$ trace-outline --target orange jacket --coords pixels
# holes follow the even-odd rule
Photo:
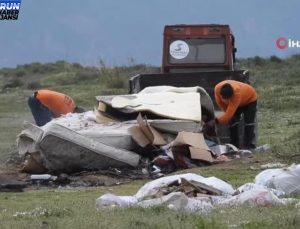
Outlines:
[[[36,98],[45,106],[57,117],[61,115],[69,113],[74,111],[76,105],[75,104],[73,100],[73,99],[68,96],[61,93],[49,90],[44,89],[42,90],[38,90],[36,94]]]
[[[257,94],[254,88],[248,84],[243,83],[238,81],[230,80],[226,80],[221,82],[216,85],[214,90],[215,98],[216,101],[221,110],[225,112],[221,116],[217,117],[217,121],[222,124],[228,123],[231,120],[235,113],[238,107],[241,107],[246,105],[257,100]],[[220,92],[221,88],[225,83],[229,83],[233,88],[234,93],[232,97],[228,99],[222,99]]]

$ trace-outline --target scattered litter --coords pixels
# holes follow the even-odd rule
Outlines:
[[[256,147],[254,151],[254,152],[259,153],[265,153],[270,151],[271,150],[271,146],[268,144],[264,144],[264,145]]]
[[[97,210],[100,210],[104,208],[112,208],[117,206],[120,207],[128,207],[137,204],[137,202],[138,202],[136,198],[132,196],[117,196],[109,193],[103,195],[96,200],[96,206]]]
[[[221,155],[217,157],[215,161],[215,163],[222,162],[227,162],[233,160],[229,158],[229,157],[225,155]]]
[[[147,183],[139,189],[139,190],[135,195],[135,197],[139,200],[150,199],[154,196],[157,196],[160,191],[162,187],[167,187],[171,184],[175,182],[176,182],[180,183],[182,178],[188,181],[194,181],[202,183],[211,186],[211,187],[221,191],[222,193],[227,194],[231,194],[235,193],[233,187],[229,184],[217,178],[213,177],[206,178],[196,174],[190,173],[186,173],[188,174],[182,174],[178,175],[168,176],[151,181]]]
[[[194,212],[198,211],[205,212],[209,211],[212,207],[213,206],[211,200],[208,198],[189,198],[184,194],[180,192],[174,192],[167,195],[158,198],[147,200],[142,201],[138,203],[138,206],[143,207],[151,207],[161,205],[166,205],[169,209],[176,210],[183,210],[187,211]]]
[[[18,212],[17,212],[12,216],[17,217],[35,217],[49,215],[49,211],[47,209],[40,207],[36,207],[36,208],[30,211]]]
[[[53,176],[49,174],[38,174],[36,175],[34,174],[30,176],[30,179],[33,180],[50,180],[54,181],[57,180],[57,176]]]
[[[233,145],[231,144],[227,144],[223,145],[217,144],[212,145],[212,143],[209,143],[209,146],[210,148],[215,154],[219,156],[221,155],[228,154],[228,155],[237,154],[239,151],[239,149]]]
[[[260,166],[262,167],[260,168],[265,169],[276,168],[280,168],[287,167],[287,164],[277,163],[268,163]]]
[[[206,178],[192,173],[187,173],[160,178],[149,182],[142,186],[134,196],[116,196],[112,194],[107,194],[103,195],[96,200],[96,206],[97,210],[119,206],[124,207],[134,206],[147,207],[162,205],[164,205],[173,210],[182,210],[192,212],[209,212],[214,206],[233,205],[238,205],[247,204],[251,206],[262,206],[281,205],[294,204],[298,207],[300,207],[299,200],[291,198],[281,198],[287,195],[287,193],[279,189],[273,189],[264,185],[252,183],[247,183],[234,190],[231,185],[215,177],[210,177]],[[294,172],[298,169],[296,165],[290,167],[290,172]],[[296,183],[299,187],[300,182]]]
[[[210,137],[203,128],[204,117],[210,116],[214,119],[214,108],[212,100],[202,87],[193,87],[179,88],[166,86],[162,87],[146,87],[141,93],[128,95],[108,96],[97,96],[98,106],[95,110],[82,113],[70,113],[52,120],[41,128],[29,123],[24,123],[24,129],[17,138],[19,155],[28,157],[21,171],[32,174],[57,173],[71,173],[83,171],[104,170],[111,168],[121,169],[125,168],[134,169],[138,168],[144,171],[150,178],[159,177],[176,170],[209,165],[229,161],[237,154],[244,155],[252,153],[241,151],[231,144],[219,145],[215,135]],[[150,164],[141,163],[146,159],[150,160]],[[42,178],[46,180],[51,178]]]
[[[253,153],[249,150],[238,150],[238,153],[243,156],[248,156],[252,154]]]
[[[276,204],[285,204],[279,198],[270,191],[266,189],[252,189],[254,190],[249,190],[241,193],[226,200],[221,203],[224,204],[235,205],[240,204],[248,204],[252,206],[268,206]]]
[[[238,188],[237,187],[236,194],[239,194],[246,191],[262,189],[266,189],[273,193],[275,195],[280,198],[280,197],[284,197],[285,196],[285,192],[279,190],[268,188],[265,187],[265,186],[253,183],[247,183],[243,185]]]

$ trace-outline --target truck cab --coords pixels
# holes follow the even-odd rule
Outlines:
[[[162,72],[167,73],[190,72],[198,72],[212,70],[234,70],[236,48],[234,46],[234,38],[228,25],[204,24],[206,25],[167,25],[164,29],[163,45],[162,68]]]

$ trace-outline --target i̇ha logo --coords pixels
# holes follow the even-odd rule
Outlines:
[[[298,40],[289,39],[282,37],[281,37],[276,40],[276,45],[279,49],[292,48],[300,48],[300,41]]]
[[[18,18],[21,2],[21,0],[0,0],[0,20],[17,20]]]

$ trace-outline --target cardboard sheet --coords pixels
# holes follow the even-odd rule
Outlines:
[[[212,163],[214,160],[210,151],[204,149],[192,147],[189,147],[189,149],[191,156],[192,159],[196,159]]]
[[[154,128],[150,126],[150,124],[146,121],[148,120],[143,120],[143,119],[140,113],[137,118],[137,123],[138,121],[139,126],[135,126],[130,128],[129,131],[135,141],[142,147],[144,147],[150,144],[155,145],[166,145],[167,143],[165,139],[163,137],[161,133]]]
[[[173,140],[172,147],[184,146],[187,145],[189,146],[189,151],[192,159],[200,160],[211,163],[214,161],[211,150],[209,148],[205,142],[204,137],[202,133],[199,133],[185,132],[184,131],[179,133],[174,141]]]
[[[192,146],[197,148],[201,148],[209,151],[210,150],[206,143],[205,142],[204,137],[202,133],[196,133],[181,131],[183,132],[179,132],[179,133],[174,141],[172,145],[175,146],[183,145],[187,145]]]

